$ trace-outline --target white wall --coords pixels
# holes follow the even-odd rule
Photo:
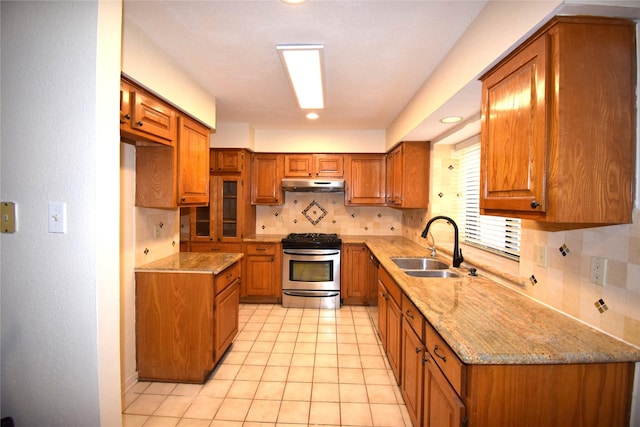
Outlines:
[[[246,148],[251,150],[255,150],[255,129],[247,123],[226,123],[222,124],[219,124],[215,134],[212,134],[210,140],[210,146],[218,148],[222,147],[229,148]]]
[[[18,210],[18,232],[0,236],[2,257],[0,266],[2,416],[12,416],[18,426],[120,425],[118,355],[119,350],[117,306],[118,236],[112,231],[118,228],[118,134],[113,125],[117,115],[121,6],[120,2],[1,2],[1,141],[1,199],[17,202]],[[47,201],[66,201],[68,210],[68,232],[64,235],[47,233]]]
[[[216,105],[215,98],[211,97],[200,87],[191,80],[180,65],[166,56],[163,50],[152,42],[140,28],[128,19],[123,19],[122,72],[153,91],[213,129],[216,129]]]
[[[404,109],[386,130],[386,147],[390,148],[402,139],[424,120],[434,113],[453,96],[497,61],[509,49],[524,39],[563,2],[556,0],[547,1],[489,1],[474,21]]]
[[[384,131],[380,130],[326,131],[307,131],[299,130],[283,131],[256,129],[255,134],[255,150],[261,152],[321,152],[328,153],[335,152],[339,153],[360,152],[384,152]]]

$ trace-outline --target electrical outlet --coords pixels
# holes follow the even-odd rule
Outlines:
[[[545,268],[547,267],[547,250],[546,246],[537,246],[535,247],[536,255],[536,265],[540,267]]]
[[[606,278],[607,262],[607,258],[593,256],[591,258],[590,281],[601,286],[605,285]]]

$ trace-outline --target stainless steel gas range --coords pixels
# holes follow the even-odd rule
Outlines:
[[[283,278],[282,303],[283,307],[340,309],[340,255],[342,240],[335,234],[313,233],[293,233],[282,239],[283,255]]]

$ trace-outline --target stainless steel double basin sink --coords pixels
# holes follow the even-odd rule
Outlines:
[[[414,277],[433,278],[457,278],[461,276],[458,273],[448,270],[449,265],[446,263],[436,259],[424,257],[392,257],[391,260],[407,274]]]

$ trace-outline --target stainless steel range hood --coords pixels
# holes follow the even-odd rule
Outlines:
[[[284,178],[282,181],[282,188],[284,191],[295,192],[345,192],[345,186],[344,179],[298,179]]]

